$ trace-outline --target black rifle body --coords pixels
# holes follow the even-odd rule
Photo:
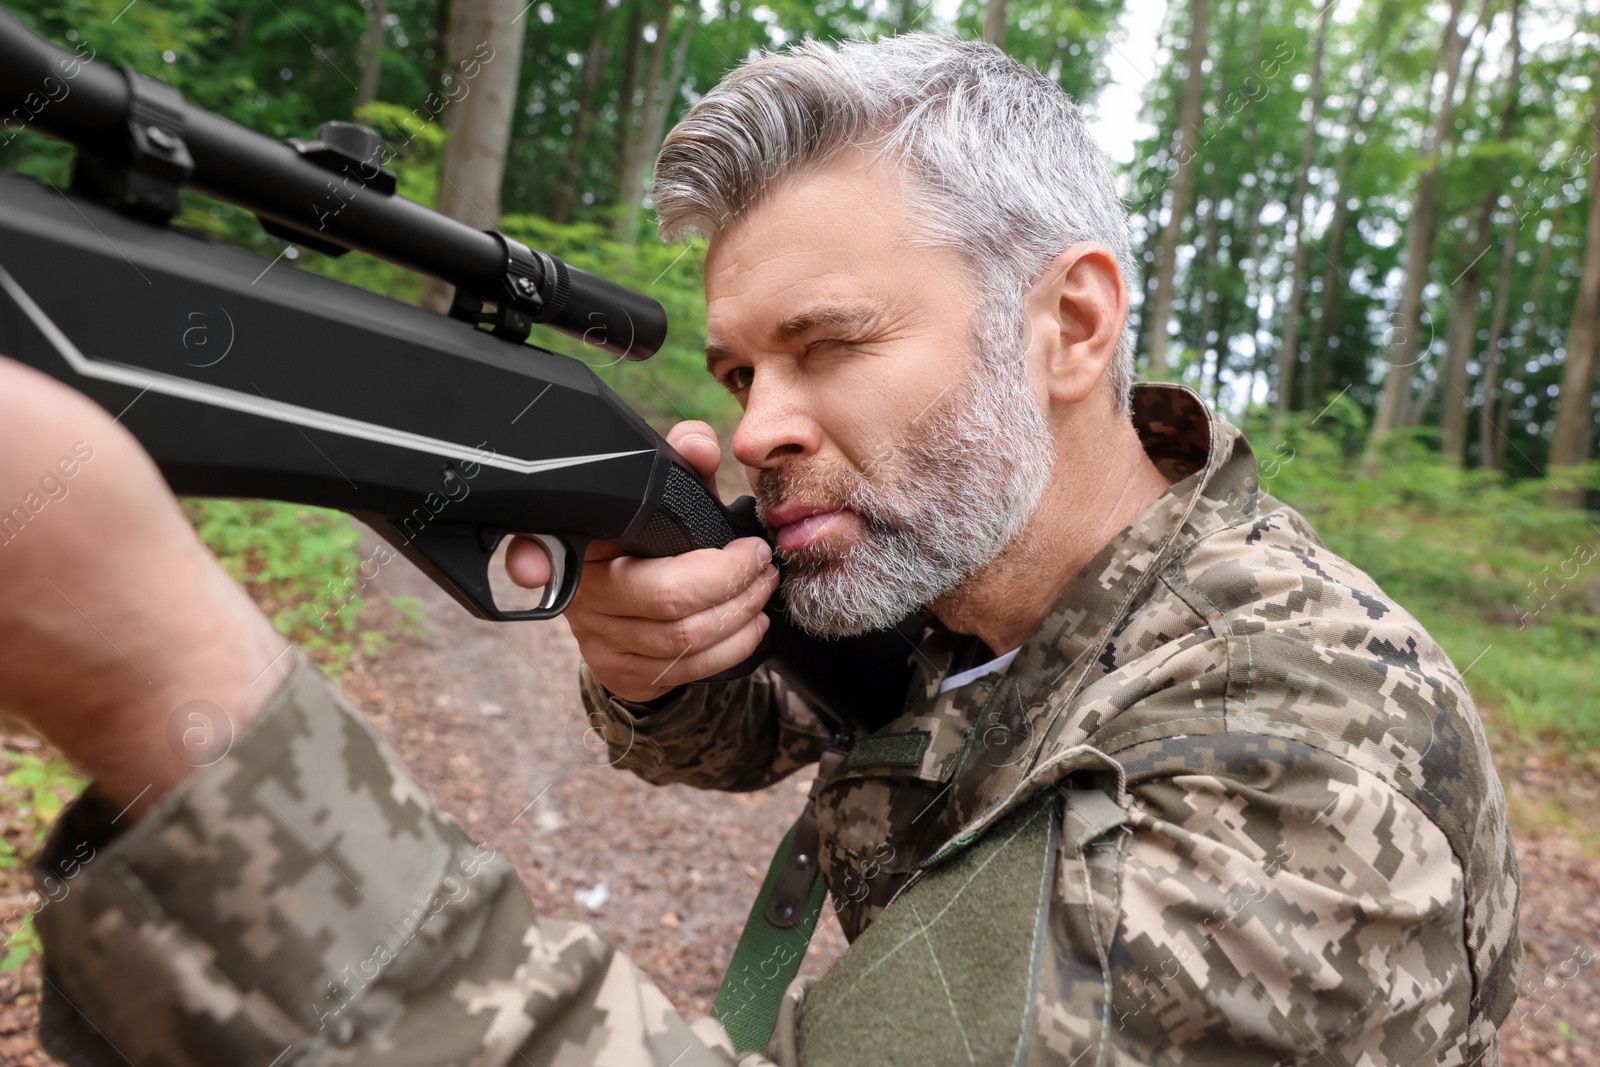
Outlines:
[[[544,619],[564,611],[577,587],[585,549],[592,540],[611,540],[631,554],[661,557],[764,533],[747,498],[725,509],[672,448],[583,363],[238,249],[15,175],[0,173],[0,353],[42,370],[92,397],[135,434],[179,495],[272,498],[340,509],[363,519],[474,614],[494,619]],[[775,603],[767,639],[755,657],[718,677],[739,677],[765,661],[838,723],[872,728],[899,713],[920,621],[841,642],[815,638],[793,627]],[[496,546],[512,532],[538,537],[551,556],[555,575],[536,609],[508,612],[495,605],[487,570]],[[335,222],[380,230],[388,208],[406,220],[424,218],[431,242],[472,244],[471,269],[485,273],[501,242],[391,194],[356,197]],[[628,320],[627,348],[609,347],[635,358],[633,319],[648,319],[648,299],[582,274],[575,324],[608,314],[611,336]],[[184,103],[191,124],[197,115],[277,168],[318,170],[289,149]],[[55,52],[0,12],[0,69],[13,44],[24,57]],[[126,106],[104,79],[128,77],[85,64],[73,89],[96,86],[105,106]],[[440,260],[411,250],[386,229],[380,254],[413,267]],[[58,106],[50,132],[84,138],[92,117]],[[0,105],[7,105],[30,73],[13,65],[0,79]],[[248,208],[252,202],[214,174],[238,163],[214,162],[211,183]],[[434,272],[464,285],[458,263]],[[359,235],[336,231],[343,244],[364,248]],[[87,92],[76,103],[82,113],[96,97]]]

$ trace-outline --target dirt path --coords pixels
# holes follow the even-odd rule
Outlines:
[[[374,602],[398,595],[418,597],[425,605],[427,637],[399,642],[344,685],[425,784],[473,835],[511,859],[544,913],[586,918],[615,938],[690,1018],[707,1013],[772,848],[802,805],[809,774],[753,794],[704,793],[682,787],[657,789],[605,765],[604,755],[588,745],[576,684],[578,653],[563,624],[497,624],[475,620],[401,559],[383,568],[369,592]],[[1564,775],[1562,766],[1531,753],[1509,774],[1524,877],[1523,935],[1529,957],[1520,1001],[1503,1032],[1504,1062],[1516,1067],[1550,1063],[1600,1065],[1600,872],[1592,832],[1600,804],[1595,777]],[[32,1039],[39,974],[32,963],[0,979],[0,1065],[50,1065]],[[818,974],[845,948],[830,917],[820,929],[805,971]],[[0,879],[0,898],[22,899],[23,887]]]
[[[587,918],[619,941],[686,1013],[706,1015],[774,846],[802,807],[811,776],[804,773],[757,794],[715,794],[683,787],[656,788],[609,766],[580,709],[577,648],[563,623],[498,624],[472,618],[410,565],[399,559],[381,572],[372,600],[400,594],[420,598],[426,606],[428,638],[419,646],[386,656],[345,686],[423,781],[474,837],[491,845],[516,864],[541,911]],[[843,937],[830,915],[819,929],[807,966],[818,973],[844,949]]]

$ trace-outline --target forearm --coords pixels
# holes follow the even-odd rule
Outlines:
[[[227,734],[240,734],[290,668],[285,642],[198,540],[155,466],[128,432],[89,399],[12,361],[0,359],[0,505],[11,518],[0,535],[0,699],[6,710],[31,722],[97,781],[104,796],[136,817],[198,766],[214,761]]]

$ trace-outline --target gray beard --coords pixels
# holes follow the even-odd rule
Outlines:
[[[790,617],[802,629],[822,636],[843,637],[884,628],[959,587],[1014,543],[1036,511],[1053,468],[1054,440],[1026,376],[1018,330],[1012,333],[1011,358],[994,359],[979,340],[977,365],[957,393],[915,419],[901,442],[881,445],[863,470],[764,470],[756,488],[763,514],[790,498],[808,499],[850,509],[866,523],[866,534],[842,552],[819,544],[781,555],[786,568],[781,588]]]

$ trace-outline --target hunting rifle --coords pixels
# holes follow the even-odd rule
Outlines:
[[[271,140],[184,100],[176,89],[126,68],[113,69],[45,42],[0,9],[0,138],[33,128],[76,147],[70,190],[0,171],[0,352],[66,382],[118,416],[155,460],[177,495],[273,499],[338,509],[362,519],[477,617],[498,620],[550,619],[571,604],[589,542],[606,539],[632,555],[660,557],[765,534],[749,496],[725,508],[676,451],[581,361],[525,343],[535,326],[554,329],[622,360],[647,360],[666,340],[667,319],[659,303],[492,230],[480,231],[399,196],[376,132],[331,122],[313,139]],[[915,616],[890,629],[840,641],[817,638],[790,624],[775,595],[762,648],[719,678],[741,677],[765,661],[837,724],[873,728],[899,713],[921,624]],[[181,185],[248,210],[277,238],[330,255],[358,250],[456,286],[450,315],[442,316],[174,227]],[[536,608],[498,608],[487,572],[496,547],[510,533],[535,537],[548,552],[554,573]]]

